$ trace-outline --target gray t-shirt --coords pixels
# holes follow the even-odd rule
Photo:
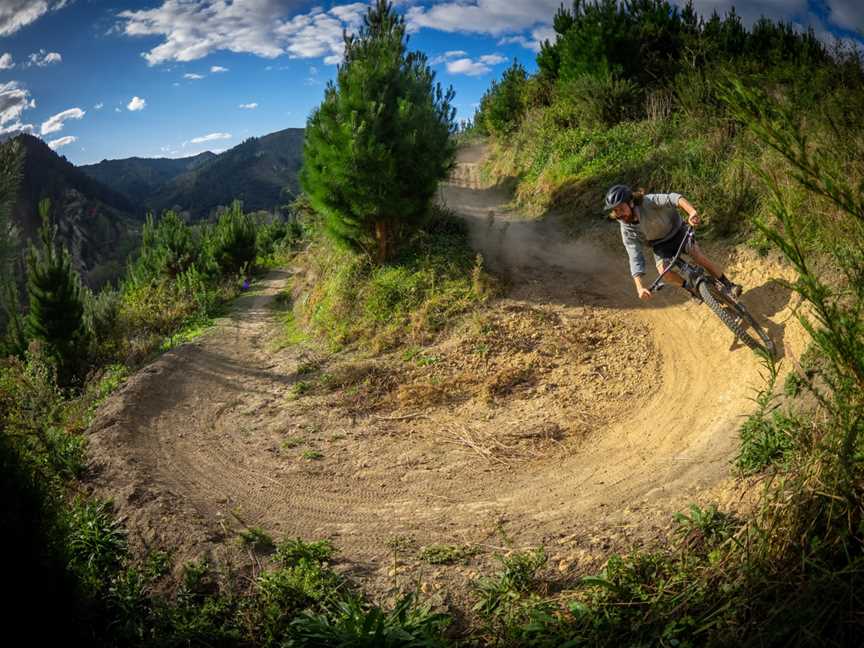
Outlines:
[[[641,205],[634,208],[638,217],[638,222],[630,223],[619,221],[621,232],[622,240],[629,257],[631,274],[635,277],[645,275],[645,261],[642,249],[645,243],[653,244],[662,241],[676,233],[683,223],[682,219],[677,209],[677,205],[682,196],[676,192],[665,194],[645,194]]]

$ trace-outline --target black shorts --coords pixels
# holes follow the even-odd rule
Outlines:
[[[659,264],[662,260],[666,266],[673,259],[686,235],[686,226],[683,222],[678,230],[671,236],[664,239],[658,242],[650,242],[655,258],[655,262]],[[689,253],[691,246],[686,246],[683,253]]]

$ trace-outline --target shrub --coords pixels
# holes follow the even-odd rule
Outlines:
[[[210,257],[214,262],[223,276],[234,275],[251,267],[255,260],[257,253],[257,236],[255,223],[251,217],[243,212],[241,203],[235,200],[230,209],[221,214],[215,227],[207,233],[205,246]]]

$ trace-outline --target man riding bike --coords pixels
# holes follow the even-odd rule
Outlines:
[[[645,241],[651,246],[658,272],[662,273],[671,261],[685,238],[686,226],[678,211],[678,207],[688,214],[687,222],[695,228],[702,221],[693,205],[678,193],[658,194],[645,194],[642,190],[634,192],[629,186],[619,184],[611,187],[606,193],[604,211],[610,211],[610,217],[619,222],[623,244],[628,254],[631,273],[640,299],[648,300],[653,294],[642,282],[646,266],[642,248]],[[741,286],[731,282],[718,265],[705,256],[694,239],[683,251],[721,282],[730,295],[736,298],[741,294]],[[664,278],[669,283],[688,289],[685,280],[674,271],[668,271]]]

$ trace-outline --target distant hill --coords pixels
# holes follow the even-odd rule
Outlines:
[[[50,198],[52,206],[52,217],[57,224],[59,234],[71,252],[76,268],[88,284],[97,285],[117,276],[122,269],[126,257],[133,248],[137,239],[137,226],[132,217],[134,206],[129,199],[86,174],[47,146],[43,140],[24,133],[11,139],[19,143],[23,149],[22,179],[13,213],[13,219],[25,241],[34,237],[41,223],[37,206],[41,198]]]
[[[294,193],[298,188],[298,174],[302,164],[304,129],[286,129],[258,138],[249,138],[239,145],[217,155],[207,152],[195,157],[176,160],[131,158],[124,160],[106,160],[98,164],[79,167],[82,171],[122,193],[136,205],[136,215],[141,216],[148,210],[159,212],[168,209],[187,213],[194,219],[206,218],[220,206],[229,205],[234,199],[243,201],[246,211],[269,210],[287,202],[286,190]]]
[[[139,206],[146,203],[167,183],[181,174],[194,169],[216,158],[216,154],[208,151],[198,155],[184,158],[144,158],[136,157],[114,160],[104,160],[97,164],[78,166],[86,174],[121,193]]]

